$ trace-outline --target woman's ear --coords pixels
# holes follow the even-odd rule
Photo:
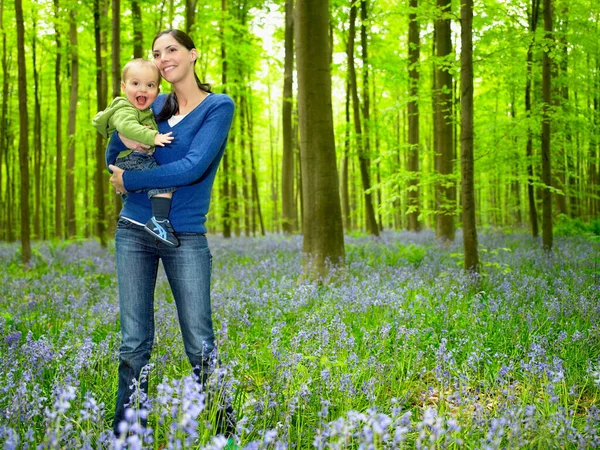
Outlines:
[[[197,52],[198,51],[194,48],[190,50],[190,52],[192,59],[192,63],[195,63],[196,60],[198,55]]]

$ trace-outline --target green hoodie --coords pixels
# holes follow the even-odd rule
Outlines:
[[[103,137],[109,138],[115,130],[127,138],[137,141],[150,146],[154,147],[154,138],[157,133],[157,124],[154,117],[153,111],[149,108],[142,110],[136,109],[125,97],[117,97],[111,103],[108,108],[97,113],[93,119],[92,124]],[[132,151],[126,151],[119,154],[119,157],[124,157]],[[146,126],[152,127],[152,129],[147,128]]]

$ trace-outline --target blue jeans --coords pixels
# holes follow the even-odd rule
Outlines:
[[[138,379],[141,370],[149,361],[154,339],[154,294],[159,261],[161,259],[174,297],[186,354],[196,374],[202,382],[210,375],[214,338],[210,303],[211,256],[206,237],[199,233],[179,233],[180,247],[174,248],[165,245],[154,238],[141,227],[121,218],[116,233],[116,254],[122,338],[120,350],[118,387],[113,429],[118,433],[118,425],[124,417],[125,408],[133,391],[131,387],[133,379]],[[148,386],[141,386],[145,391]]]
[[[128,155],[116,160],[115,165],[120,168],[127,171],[148,170],[158,167],[156,160],[153,155],[137,151],[133,151]],[[152,189],[146,189],[139,191],[133,191],[136,192],[147,192],[148,198],[150,198],[156,195],[164,193],[171,193],[176,191],[176,187],[168,187],[170,188]],[[124,194],[125,197],[128,194]]]

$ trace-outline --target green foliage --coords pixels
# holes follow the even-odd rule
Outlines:
[[[585,222],[579,218],[570,218],[564,214],[560,214],[557,219],[554,230],[557,236],[600,236],[600,219],[596,219],[589,222]]]

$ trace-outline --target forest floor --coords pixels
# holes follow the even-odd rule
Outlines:
[[[301,237],[209,238],[213,259],[213,312],[220,362],[208,383],[212,398],[220,391],[233,402],[237,417],[237,445],[249,448],[592,448],[600,446],[600,244],[590,236],[556,237],[552,253],[544,254],[540,241],[521,233],[484,232],[480,236],[481,277],[466,276],[462,270],[462,237],[447,247],[440,245],[431,233],[385,232],[381,238],[346,237],[346,268],[319,285],[301,279]],[[21,269],[19,244],[0,244],[0,421],[0,445],[4,448],[223,448],[226,440],[213,437],[218,402],[208,402],[193,379],[185,356],[169,286],[161,267],[156,290],[156,338],[149,371],[149,396],[138,400],[145,411],[129,415],[128,434],[115,441],[110,431],[116,385],[120,337],[114,248],[102,249],[95,241],[34,244],[34,260],[28,270]],[[148,414],[148,430],[135,424],[138,414]]]

